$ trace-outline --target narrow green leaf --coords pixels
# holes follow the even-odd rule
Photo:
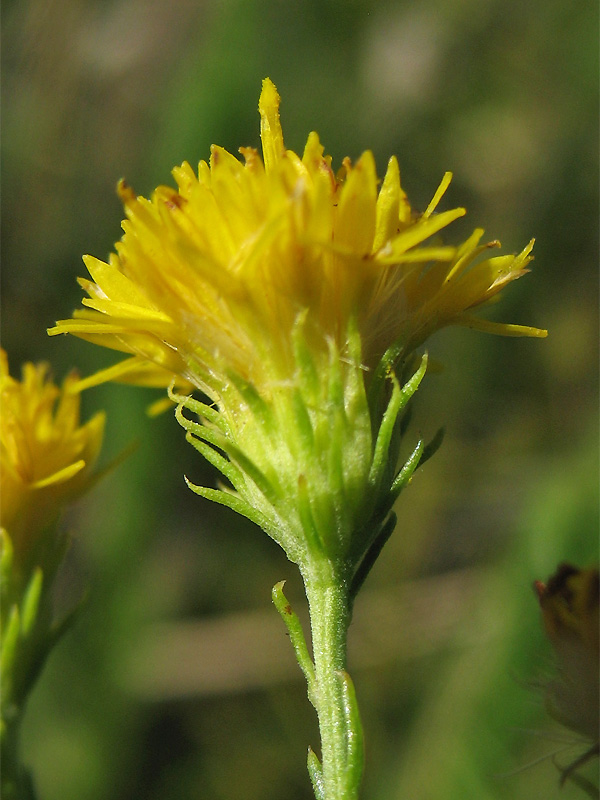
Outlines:
[[[299,619],[289,603],[283,592],[284,580],[276,584],[272,590],[272,600],[288,630],[293,648],[299,665],[306,679],[308,687],[308,698],[316,709],[316,689],[314,665],[310,657],[303,630]]]
[[[310,746],[308,747],[307,766],[314,794],[316,800],[326,800],[325,795],[325,791],[321,764],[318,758]]]
[[[353,683],[349,675],[345,670],[338,674],[342,685],[342,690],[345,718],[347,749],[346,771],[345,778],[345,787],[351,797],[356,793],[361,781],[364,768],[364,740],[362,724]]]

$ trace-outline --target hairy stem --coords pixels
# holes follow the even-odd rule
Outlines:
[[[304,572],[304,578],[310,613],[315,682],[314,701],[317,710],[321,740],[321,760],[320,793],[324,800],[356,800],[362,771],[362,731],[351,682],[346,670],[346,652],[347,632],[350,621],[350,601],[347,581],[338,574],[330,561]]]

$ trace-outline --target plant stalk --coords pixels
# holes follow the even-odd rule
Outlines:
[[[348,583],[328,560],[321,568],[304,572],[304,579],[310,614],[315,681],[314,702],[317,711],[321,740],[321,771],[320,792],[314,787],[317,794],[322,794],[322,800],[356,800],[362,772],[362,732],[352,684],[346,670],[347,633],[351,617]]]

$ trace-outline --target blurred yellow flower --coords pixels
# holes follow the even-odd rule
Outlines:
[[[599,574],[597,569],[580,570],[568,564],[562,564],[546,584],[537,581],[535,585],[542,612],[545,629],[557,655],[561,679],[550,684],[548,693],[549,709],[554,717],[567,726],[593,740],[597,740],[599,731],[599,668],[600,664],[599,593]]]
[[[0,383],[2,406],[0,425],[0,474],[2,490],[1,525],[9,534],[17,560],[26,559],[45,529],[54,523],[62,507],[86,489],[93,479],[92,470],[101,446],[104,426],[104,413],[98,413],[87,423],[80,425],[80,395],[71,390],[79,378],[74,374],[68,375],[61,390],[50,379],[48,365],[27,363],[23,366],[21,382],[9,375],[6,352],[0,352]]]
[[[127,212],[123,236],[108,264],[90,256],[83,258],[93,280],[79,280],[89,297],[73,319],[59,321],[50,334],[70,333],[133,356],[97,377],[167,385],[175,374],[222,402],[233,373],[268,397],[274,386],[293,380],[298,368],[291,334],[299,319],[315,362],[328,364],[331,342],[342,357],[348,351],[349,330],[359,330],[363,368],[371,372],[387,351],[402,359],[440,327],[456,324],[505,335],[546,336],[546,331],[517,325],[494,323],[472,315],[472,310],[493,299],[506,284],[526,273],[533,241],[518,255],[478,258],[499,243],[479,244],[484,231],[478,229],[458,247],[441,244],[433,237],[466,212],[463,208],[434,213],[452,177],[446,173],[427,210],[416,214],[401,187],[397,159],[392,157],[380,189],[371,152],[365,152],[354,165],[347,157],[335,174],[316,133],[310,133],[302,157],[285,149],[279,117],[279,96],[271,80],[265,79],[259,104],[263,158],[253,148],[240,148],[245,164],[220,147],[212,146],[210,163],[200,162],[197,176],[187,162],[172,171],[179,189],[159,187],[150,200],[138,197],[122,181],[118,189]]]
[[[563,781],[577,768],[599,752],[600,702],[600,633],[599,623],[600,601],[600,581],[599,572],[597,568],[581,569],[563,562],[546,584],[536,580],[535,587],[541,607],[545,630],[556,654],[559,673],[557,678],[546,685],[546,696],[548,711],[557,721],[582,735],[592,743],[591,748],[573,763],[561,771]]]

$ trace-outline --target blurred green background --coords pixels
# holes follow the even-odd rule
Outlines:
[[[359,598],[350,638],[350,665],[361,704],[367,743],[365,800],[499,800],[582,796],[572,785],[560,791],[552,761],[522,768],[563,746],[556,737],[575,738],[547,719],[538,683],[553,674],[552,652],[541,631],[532,580],[547,578],[562,559],[590,565],[598,558],[597,57],[598,20],[596,2],[469,0],[380,1],[186,0],[4,0],[3,17],[3,340],[15,375],[22,360],[49,359],[59,379],[75,364],[84,375],[115,361],[114,355],[75,339],[47,339],[45,328],[80,304],[81,253],[106,258],[119,234],[122,212],[113,187],[123,175],[141,195],[168,181],[173,164],[206,158],[213,141],[230,149],[259,144],[257,104],[262,77],[270,76],[280,89],[286,145],[300,151],[310,130],[317,130],[336,163],[372,148],[381,174],[394,152],[400,160],[404,186],[416,208],[425,208],[445,169],[456,173],[443,207],[468,206],[467,220],[454,224],[456,241],[480,224],[511,253],[536,236],[534,272],[510,289],[490,317],[549,328],[548,340],[501,339],[461,330],[444,330],[431,341],[430,353],[445,366],[419,393],[411,436],[447,425],[446,443],[397,504],[400,523]],[[58,586],[57,608],[67,608],[86,590],[88,601],[78,623],[51,658],[29,705],[24,735],[25,754],[45,800],[232,798],[304,800],[311,797],[305,764],[306,746],[319,744],[316,721],[283,627],[270,603],[270,587],[285,577],[289,598],[302,611],[301,582],[278,548],[262,533],[224,509],[213,507],[187,490],[181,475],[213,486],[216,477],[187,444],[171,413],[150,420],[144,412],[155,393],[109,385],[85,394],[86,413],[108,409],[106,461],[136,439],[139,449],[65,518],[75,540]],[[556,757],[564,765],[582,751],[576,746]]]

